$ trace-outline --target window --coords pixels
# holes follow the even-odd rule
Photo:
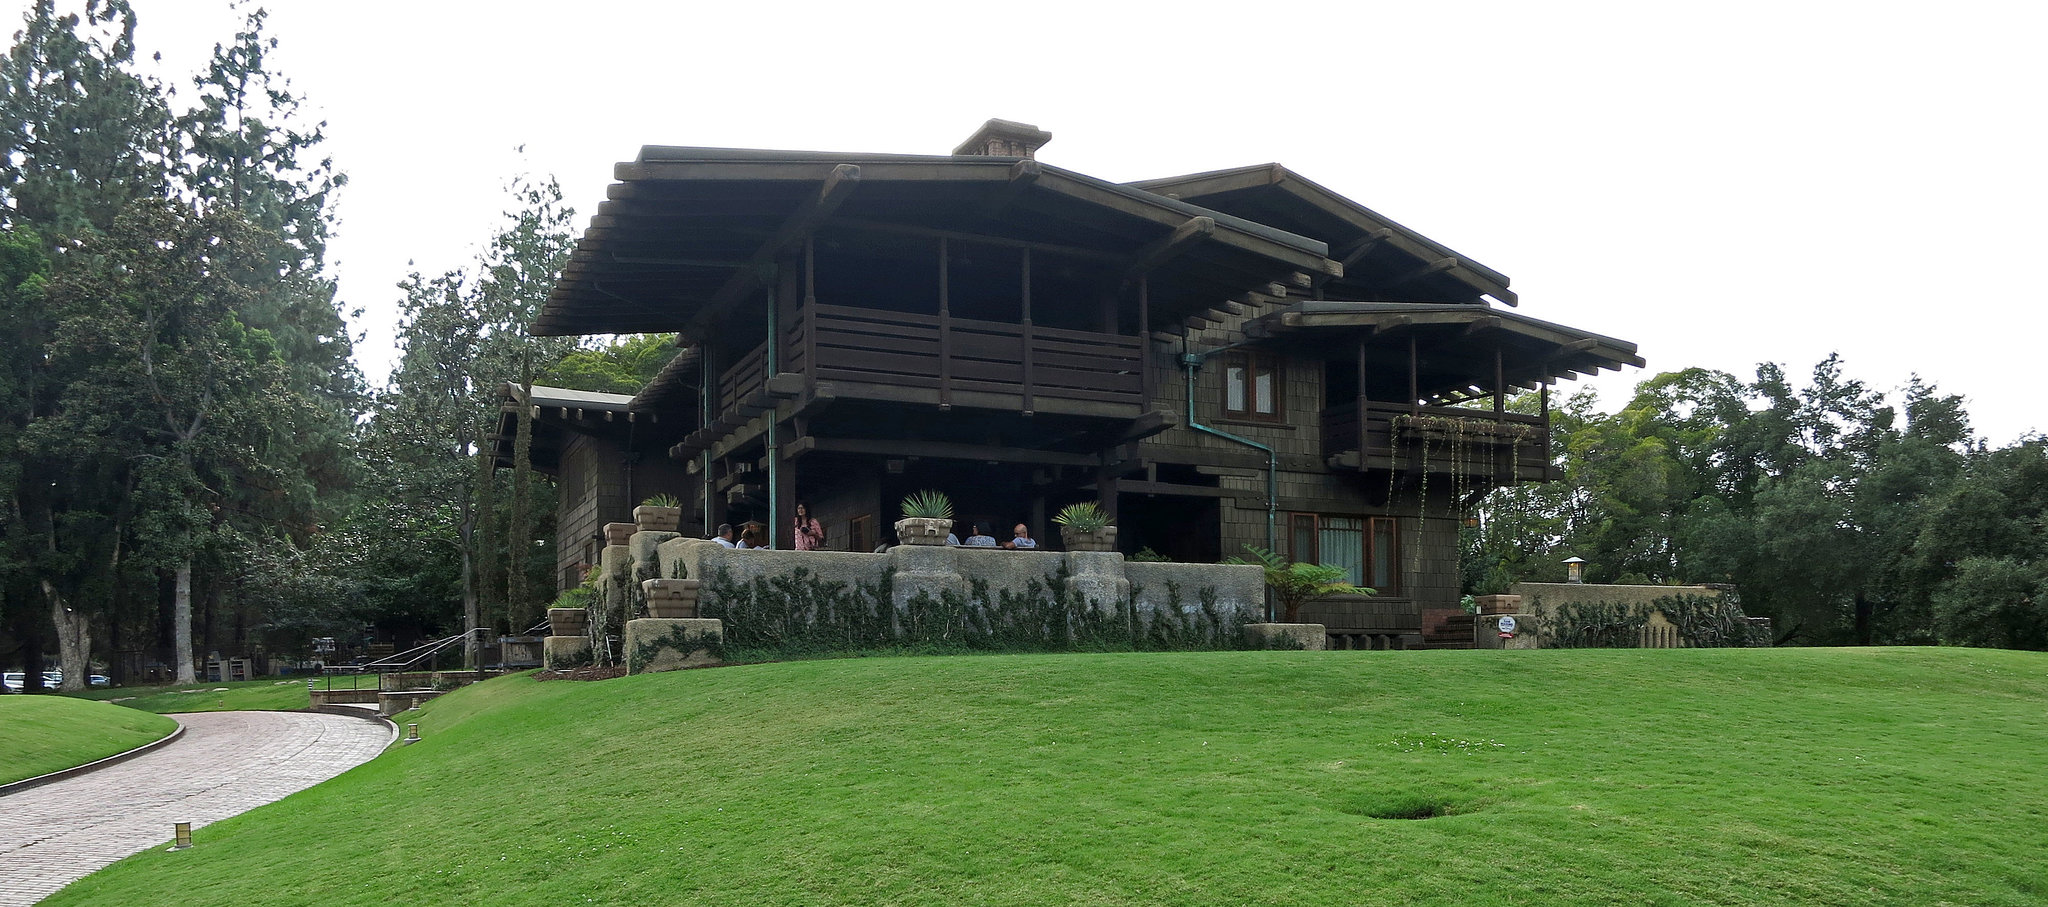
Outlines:
[[[1400,594],[1398,524],[1393,517],[1365,517],[1298,513],[1291,515],[1289,538],[1292,561],[1314,563],[1345,569],[1346,582],[1373,588],[1382,595]]]
[[[1280,421],[1284,415],[1282,401],[1282,373],[1276,358],[1269,353],[1255,352],[1229,353],[1225,358],[1224,413],[1226,417],[1260,421]]]

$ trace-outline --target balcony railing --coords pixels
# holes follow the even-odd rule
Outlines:
[[[1362,431],[1355,400],[1325,408],[1320,415],[1324,455],[1354,461],[1359,469],[1421,470],[1437,473],[1455,473],[1504,481],[1540,481],[1546,478],[1549,443],[1548,428],[1540,416],[1475,409],[1368,402]]]
[[[1142,348],[1139,338],[1057,328],[826,305],[808,306],[788,332],[789,352],[784,370],[804,373],[815,381],[845,385],[842,396],[868,396],[859,388],[888,391],[882,398],[1005,409],[1058,411],[1129,418],[1139,415],[1142,403]]]

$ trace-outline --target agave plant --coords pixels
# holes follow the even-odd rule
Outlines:
[[[953,515],[952,505],[949,497],[939,491],[932,489],[926,489],[911,494],[904,499],[901,506],[902,517],[906,519],[929,519],[950,520]]]
[[[676,508],[680,506],[678,499],[673,494],[663,493],[649,497],[642,502],[640,506],[668,508]]]
[[[1052,522],[1065,528],[1084,533],[1098,531],[1110,525],[1109,517],[1096,502],[1081,502],[1068,505],[1052,518]]]

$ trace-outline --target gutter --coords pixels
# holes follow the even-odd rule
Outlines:
[[[1217,354],[1247,345],[1252,341],[1241,341],[1198,353],[1183,351],[1179,358],[1185,374],[1188,427],[1197,431],[1238,443],[1264,452],[1267,456],[1267,494],[1266,547],[1269,552],[1277,549],[1277,452],[1271,447],[1241,436],[1220,430],[1201,423],[1196,413],[1195,375],[1205,360]]]

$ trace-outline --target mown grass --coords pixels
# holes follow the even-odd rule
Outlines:
[[[850,660],[770,664],[572,684],[508,676],[453,693],[417,713],[424,739],[287,800],[202,830],[192,851],[143,853],[76,884],[48,904],[137,904],[168,890],[202,903],[443,904],[1459,904],[2043,904],[2048,894],[2048,789],[2036,776],[2048,757],[2048,655],[1952,649],[1113,654]]]
[[[164,717],[56,695],[0,695],[0,785],[77,766],[138,747],[169,735],[177,726],[175,721]]]
[[[261,711],[303,710],[311,706],[305,679],[266,678],[257,680],[93,689],[76,695],[80,698],[104,701],[148,712],[161,713],[256,710]]]

